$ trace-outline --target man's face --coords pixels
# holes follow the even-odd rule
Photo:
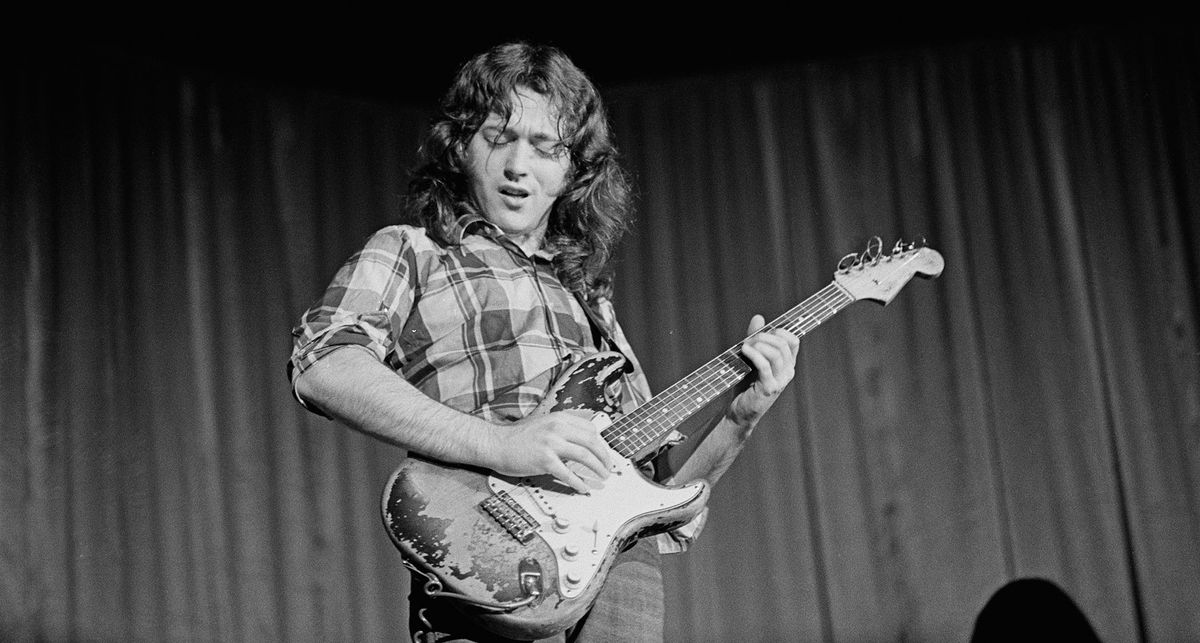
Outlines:
[[[546,229],[552,206],[565,187],[570,164],[569,154],[562,145],[557,125],[557,114],[544,95],[519,87],[510,98],[513,108],[511,117],[506,123],[502,115],[491,113],[469,142],[467,153],[472,194],[483,210],[483,216],[528,250],[537,248]]]

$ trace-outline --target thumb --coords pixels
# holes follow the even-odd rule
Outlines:
[[[764,317],[760,314],[754,314],[749,323],[747,334],[751,335],[760,329],[765,325]]]

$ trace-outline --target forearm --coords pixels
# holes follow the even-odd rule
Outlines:
[[[726,412],[714,417],[699,433],[704,436],[694,450],[680,466],[672,477],[672,482],[678,484],[700,479],[705,480],[710,486],[715,484],[730,467],[740,453],[757,423],[757,420],[736,421]]]
[[[742,344],[742,354],[754,368],[754,375],[745,381],[725,411],[706,424],[700,434],[704,436],[702,441],[672,477],[675,482],[686,482],[702,478],[712,485],[727,471],[741,451],[761,417],[767,412],[793,377],[799,339],[789,331],[778,329],[758,333],[765,323],[759,314],[751,319],[748,338]]]
[[[590,476],[601,480],[608,477],[610,465],[608,451],[595,426],[587,418],[567,413],[551,413],[535,415],[501,426],[452,409],[425,395],[365,351],[348,347],[333,351],[300,375],[296,381],[296,391],[302,400],[316,404],[332,417],[354,429],[423,456],[449,463],[482,467],[505,475],[526,476],[548,474],[584,494],[591,489],[580,474],[587,470]],[[585,468],[577,473],[566,466],[573,462]]]
[[[490,423],[452,409],[427,396],[365,351],[348,347],[332,351],[296,379],[296,391],[301,398],[318,406],[336,420],[354,429],[405,449],[431,458],[454,463],[491,467],[489,442],[496,427]]]

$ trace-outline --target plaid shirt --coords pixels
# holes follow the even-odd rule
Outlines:
[[[430,239],[423,229],[402,224],[386,227],[373,234],[362,248],[342,266],[320,300],[304,314],[301,324],[293,329],[294,347],[289,368],[292,381],[331,351],[346,346],[362,346],[428,396],[462,412],[500,423],[519,420],[534,410],[572,359],[598,351],[587,315],[578,300],[561,285],[551,264],[552,255],[541,250],[529,257],[496,227],[477,216],[460,221],[460,246],[443,246]],[[636,368],[623,376],[622,404],[626,413],[651,398],[648,383],[616,318],[611,302],[604,298],[596,308],[608,336]],[[693,522],[658,538],[660,552],[683,551],[698,535],[707,517],[707,508]],[[324,414],[296,396],[307,409]],[[682,439],[676,432],[667,443]]]
[[[531,413],[571,359],[598,351],[586,313],[576,298],[559,283],[547,253],[540,251],[530,258],[492,225],[475,216],[461,225],[461,245],[444,247],[427,237],[423,229],[399,224],[379,230],[341,268],[319,302],[309,309],[295,330],[291,370],[292,381],[333,349],[348,345],[362,346],[428,396],[458,410],[495,422],[515,421]],[[603,299],[598,307],[607,332],[623,354],[636,361],[615,317],[611,303]],[[649,399],[649,387],[640,368],[625,377],[627,410]]]

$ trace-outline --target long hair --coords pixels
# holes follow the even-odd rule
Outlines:
[[[516,42],[497,46],[465,62],[442,100],[440,116],[430,128],[419,153],[420,160],[408,186],[408,212],[438,243],[457,245],[457,219],[464,214],[481,212],[471,193],[464,154],[470,140],[491,112],[511,119],[513,91],[520,87],[543,94],[557,110],[559,135],[571,158],[566,188],[556,201],[549,218],[545,244],[556,251],[555,272],[567,289],[584,293],[589,301],[611,294],[611,275],[605,270],[631,214],[629,177],[619,163],[604,107],[594,84],[563,52],[552,46]]]

